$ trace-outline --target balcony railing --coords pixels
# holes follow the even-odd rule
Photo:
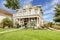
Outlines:
[[[27,15],[35,15],[33,14],[37,15],[39,13],[18,13],[17,17],[18,16],[22,16]]]

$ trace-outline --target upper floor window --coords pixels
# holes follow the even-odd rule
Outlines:
[[[31,13],[31,9],[29,9],[29,13]]]
[[[23,13],[26,13],[26,11],[27,10],[23,9]]]
[[[29,12],[31,13],[32,8],[29,8]]]
[[[42,11],[42,9],[39,10]]]
[[[35,10],[35,13],[39,12],[38,11],[37,7]]]

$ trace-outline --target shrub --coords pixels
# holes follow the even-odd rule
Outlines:
[[[52,22],[49,22],[43,25],[45,26],[43,27],[47,28],[52,27]]]
[[[35,21],[31,21],[30,23],[30,27],[31,25],[34,29],[36,26],[36,22]]]
[[[13,27],[13,21],[8,18],[4,18],[1,23],[2,25],[3,23],[3,27],[4,29],[7,25],[10,29],[10,27]]]

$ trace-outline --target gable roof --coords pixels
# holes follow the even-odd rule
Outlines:
[[[4,13],[2,14],[13,16],[13,13],[10,12],[6,10],[2,9],[0,9],[0,13]]]

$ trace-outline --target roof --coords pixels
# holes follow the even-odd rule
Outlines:
[[[0,13],[4,13],[2,14],[13,16],[13,13],[10,12],[6,10],[0,9]]]

